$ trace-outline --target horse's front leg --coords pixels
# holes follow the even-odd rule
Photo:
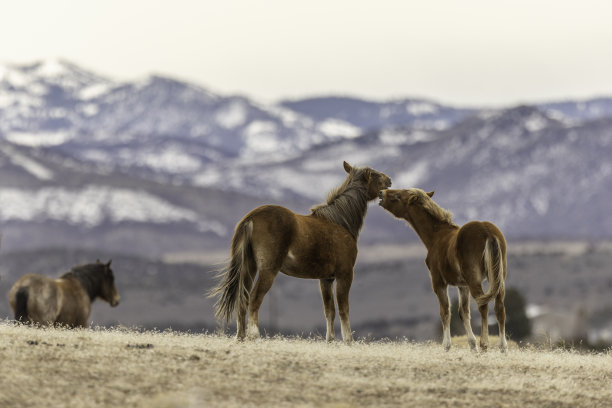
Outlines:
[[[260,333],[258,325],[258,312],[265,296],[271,287],[278,271],[272,270],[261,270],[259,276],[250,296],[249,307],[249,316],[247,333],[249,338],[252,339],[260,338]]]
[[[353,275],[351,270],[350,274],[346,274],[349,276],[338,277],[336,281],[336,296],[338,304],[339,315],[341,320],[341,329],[343,341],[350,344],[353,340],[353,337],[349,320],[349,293],[352,282]]]
[[[440,314],[443,330],[443,341],[442,343],[445,350],[448,351],[451,347],[450,324],[450,305],[447,288],[447,284],[434,284],[433,287],[435,293],[438,298],[440,306]]]
[[[333,279],[320,279],[320,287],[323,303],[327,327],[326,332],[326,341],[330,342],[335,340],[334,324],[334,320],[336,311],[333,296]]]

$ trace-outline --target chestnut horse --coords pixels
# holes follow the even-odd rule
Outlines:
[[[53,279],[35,274],[28,274],[17,281],[9,292],[9,302],[16,320],[26,323],[35,323],[43,325],[58,324],[74,327],[87,327],[91,309],[91,303],[98,297],[116,307],[120,299],[115,286],[113,272],[110,266],[111,262],[103,263],[98,262],[74,267],[57,279]]]
[[[346,343],[353,340],[349,320],[349,292],[353,278],[353,270],[357,253],[357,241],[367,209],[368,202],[377,198],[379,191],[391,186],[391,179],[386,175],[367,167],[356,168],[344,161],[344,168],[348,175],[343,184],[329,194],[327,202],[313,207],[310,215],[299,215],[281,206],[265,205],[250,211],[236,226],[231,245],[231,257],[228,266],[219,274],[220,283],[210,292],[210,296],[219,296],[216,306],[216,314],[219,319],[229,322],[237,310],[237,338],[244,340],[247,306],[249,310],[248,329],[248,338],[256,338],[260,336],[258,325],[258,312],[264,298],[279,271],[290,276],[300,278],[319,279],[327,327],[326,341],[335,340],[334,328],[335,308],[333,294],[333,284],[336,280],[336,295],[341,323],[342,338]],[[259,272],[257,282],[253,285],[257,272]]]
[[[498,323],[500,339],[499,346],[503,352],[507,351],[507,342],[505,336],[505,281],[507,273],[506,242],[502,233],[495,225],[489,222],[472,221],[461,227],[452,222],[452,214],[438,205],[431,198],[434,192],[426,193],[421,189],[412,188],[401,190],[388,190],[379,192],[380,205],[396,217],[404,219],[410,224],[427,248],[426,264],[430,273],[433,290],[438,297],[443,328],[443,345],[446,350],[451,348],[450,327],[450,306],[447,289],[448,285],[458,286],[460,318],[463,322],[471,349],[477,350],[476,339],[472,331],[470,320],[469,294],[476,300],[482,320],[480,347],[484,352],[488,347],[488,302],[495,297],[495,311]],[[488,279],[489,287],[485,294],[482,288],[483,279]]]

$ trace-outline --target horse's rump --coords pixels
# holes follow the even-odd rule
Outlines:
[[[502,250],[501,244],[499,238],[495,236],[489,236],[486,241],[483,256],[484,269],[488,275],[489,287],[487,292],[475,300],[479,306],[486,304],[494,298],[501,292],[505,290],[504,278],[505,278],[504,262],[505,254]]]
[[[17,291],[15,295],[15,308],[14,312],[15,316],[15,320],[20,321],[24,323],[29,322],[28,312],[27,308],[29,293],[28,288],[24,287],[20,287]]]
[[[239,307],[248,305],[249,297],[249,292],[246,288],[245,283],[246,275],[251,275],[251,270],[255,267],[253,260],[253,253],[251,240],[253,227],[253,223],[249,216],[253,213],[249,213],[236,226],[231,245],[230,261],[227,267],[223,269],[219,272],[220,283],[210,291],[209,296],[220,296],[216,304],[216,317],[226,322],[230,321],[237,306]]]

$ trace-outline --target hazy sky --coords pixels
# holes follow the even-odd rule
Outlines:
[[[121,80],[128,80],[154,73],[190,80],[219,93],[240,93],[265,101],[333,93],[379,99],[414,96],[431,98],[454,104],[508,104],[564,98],[612,95],[612,2],[608,0],[547,0],[479,1],[433,0],[407,1],[307,0],[242,1],[228,0],[200,1],[107,0],[99,1],[4,1],[0,7],[0,63],[24,63],[51,57],[62,57],[102,74]]]

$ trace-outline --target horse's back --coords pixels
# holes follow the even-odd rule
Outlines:
[[[254,209],[247,214],[239,224],[239,225],[247,221],[253,221],[253,227],[261,231],[259,232],[273,231],[276,233],[279,231],[290,231],[295,228],[295,218],[297,214],[290,210],[284,207],[276,205],[264,205]]]

